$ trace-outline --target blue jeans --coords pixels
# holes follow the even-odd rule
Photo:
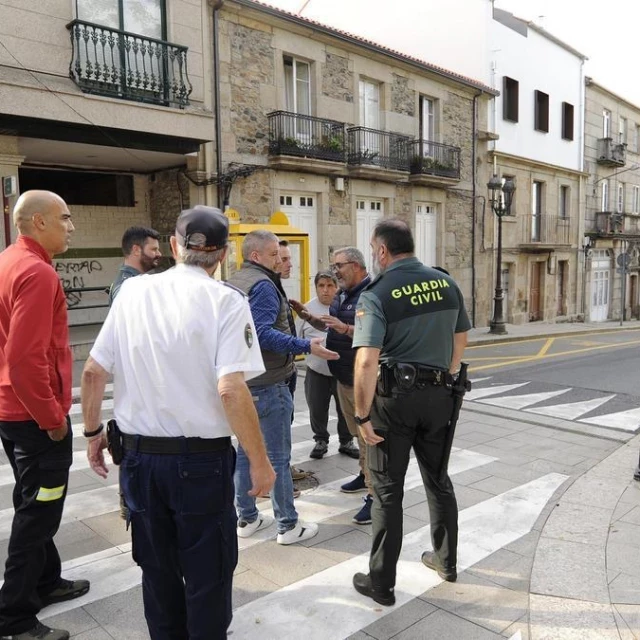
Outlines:
[[[293,484],[290,471],[291,443],[291,416],[293,409],[292,397],[286,381],[272,385],[250,388],[253,397],[269,459],[276,473],[276,480],[270,495],[276,520],[278,533],[282,533],[295,527],[298,517],[293,498]],[[234,480],[236,491],[235,499],[239,518],[246,522],[254,522],[259,515],[255,497],[249,496],[248,492],[252,486],[249,470],[249,461],[241,446],[238,446],[238,455]]]

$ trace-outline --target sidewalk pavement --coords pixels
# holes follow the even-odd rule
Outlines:
[[[640,639],[640,483],[632,480],[640,446],[640,435],[630,438],[628,434],[579,434],[540,416],[535,427],[530,420],[519,421],[514,412],[490,414],[471,403],[465,407],[456,437],[456,446],[499,456],[499,460],[483,470],[489,477],[472,470],[454,478],[460,509],[544,472],[561,472],[569,476],[545,507],[530,533],[460,573],[458,583],[443,583],[401,607],[379,622],[351,636],[352,640],[395,638],[405,640],[424,638],[511,638],[519,640],[578,640]],[[492,336],[486,328],[471,330],[470,344],[486,344],[499,341],[640,328],[640,322],[629,321],[621,328],[618,323],[592,323],[507,325],[506,336]],[[96,327],[72,327],[72,337],[86,349],[96,333]],[[238,575],[238,592],[244,594],[252,580],[250,574]],[[304,469],[321,469],[328,461],[304,463]],[[80,637],[92,640],[102,638],[97,628]],[[409,517],[419,513],[408,508]],[[279,570],[286,573],[290,569],[283,565]]]
[[[543,337],[559,337],[569,335],[576,335],[607,331],[615,331],[635,329],[640,329],[640,320],[625,321],[621,327],[619,321],[610,321],[598,323],[555,323],[533,322],[520,325],[506,324],[507,333],[500,335],[489,333],[489,327],[472,328],[469,333],[469,344],[491,344],[505,341],[524,340]],[[101,324],[70,326],[70,338],[75,360],[86,360],[92,344],[100,329]]]

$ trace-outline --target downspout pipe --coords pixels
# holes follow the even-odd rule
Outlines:
[[[472,301],[471,318],[472,327],[476,328],[476,210],[477,188],[477,148],[478,126],[478,98],[482,95],[482,91],[473,96],[472,111],[472,210],[472,235],[471,240],[472,244],[471,251],[472,263],[471,267],[472,271],[471,294]]]
[[[217,201],[218,205],[224,212],[228,207],[229,203],[226,201],[224,193],[224,186],[220,180],[223,174],[222,155],[222,133],[221,114],[220,69],[219,36],[219,18],[218,13],[224,4],[224,0],[209,0],[213,10],[213,54],[214,80],[213,84],[214,94],[214,104],[216,163],[217,187]]]

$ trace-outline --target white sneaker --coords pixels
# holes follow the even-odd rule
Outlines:
[[[274,518],[268,515],[259,514],[257,519],[253,522],[249,523],[239,520],[237,527],[237,536],[243,538],[247,538],[251,536],[259,530],[267,528],[273,524]]]
[[[277,538],[277,544],[288,545],[298,543],[312,538],[317,535],[319,528],[316,523],[304,523],[299,520],[294,528],[283,533],[278,533]]]

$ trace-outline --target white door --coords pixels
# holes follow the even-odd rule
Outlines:
[[[357,248],[363,253],[368,269],[371,270],[371,254],[370,241],[375,225],[384,215],[384,210],[383,201],[379,200],[359,199],[356,201],[357,225]]]
[[[290,225],[308,233],[310,249],[309,264],[310,286],[309,290],[312,298],[314,295],[313,280],[318,267],[316,236],[317,224],[316,195],[299,193],[297,194],[284,194],[280,196],[280,210],[287,215]],[[302,299],[301,277],[302,265],[302,257],[299,245],[291,243],[292,264],[291,277],[281,282],[288,296],[298,301],[307,302]]]
[[[416,220],[415,233],[416,255],[421,262],[427,266],[437,266],[436,240],[437,223],[436,214],[436,207],[433,205],[420,203],[416,205]]]
[[[606,270],[593,270],[591,279],[592,285],[592,302],[590,316],[590,320],[596,322],[606,321],[608,316],[609,300],[609,286],[610,272],[607,268]]]

